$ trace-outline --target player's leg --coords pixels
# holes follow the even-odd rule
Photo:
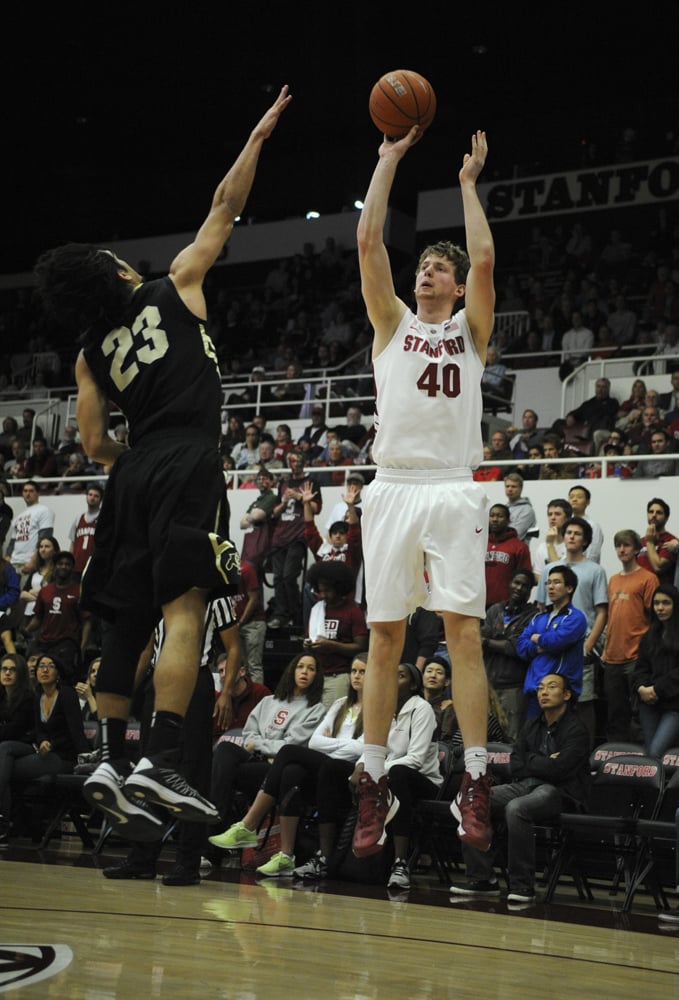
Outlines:
[[[453,700],[464,743],[465,772],[460,790],[451,808],[458,821],[458,834],[463,841],[483,851],[489,850],[492,832],[490,824],[489,803],[490,785],[486,775],[487,756],[488,694],[487,677],[482,656],[479,619],[450,612],[442,612],[447,645],[452,657],[452,686]]]
[[[194,691],[199,664],[206,605],[206,592],[196,589],[187,592],[162,607],[165,637],[154,673],[155,699],[147,752],[125,784],[125,794],[133,803],[143,803],[168,809],[176,818],[188,821],[203,822],[207,819],[217,819],[219,814],[215,806],[194,789],[178,772],[184,716]]]
[[[353,853],[360,858],[378,852],[386,840],[385,827],[398,808],[398,802],[389,789],[385,772],[386,747],[390,726],[396,710],[398,687],[398,668],[405,641],[406,619],[398,621],[371,622],[369,649],[362,699],[362,713],[364,724],[364,769],[358,781],[359,812],[352,842]]]

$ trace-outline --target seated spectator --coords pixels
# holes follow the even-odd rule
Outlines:
[[[543,677],[538,688],[539,715],[524,724],[512,753],[510,763],[511,781],[491,787],[491,815],[494,830],[493,849],[485,853],[463,844],[462,849],[468,883],[450,886],[453,896],[500,896],[500,889],[494,866],[501,861],[500,845],[506,845],[509,886],[508,904],[529,904],[535,901],[536,856],[534,825],[557,819],[562,811],[584,811],[588,805],[591,780],[589,765],[590,748],[587,730],[572,709],[572,694],[568,678],[560,674],[551,673]]]
[[[525,409],[522,415],[522,424],[520,428],[516,427],[510,428],[509,433],[511,436],[509,442],[509,447],[513,456],[518,459],[524,458],[528,457],[529,448],[531,444],[539,443],[542,438],[542,433],[538,427],[538,415],[533,409]]]
[[[629,417],[632,412],[638,413],[636,419],[640,419],[644,407],[647,389],[646,384],[643,379],[637,378],[632,385],[629,397],[621,403],[616,415],[616,427],[618,426],[618,422]]]
[[[578,464],[568,464],[560,462],[552,465],[546,463],[540,466],[538,480],[549,480],[578,478]],[[543,453],[545,460],[562,459],[568,457],[564,449],[564,443],[560,436],[548,431],[543,440]]]
[[[278,803],[281,828],[281,850],[257,870],[258,874],[270,877],[293,874],[298,878],[316,881],[328,878],[328,863],[335,846],[337,825],[341,813],[347,811],[351,803],[348,780],[363,749],[362,691],[365,668],[365,656],[357,656],[351,664],[351,685],[347,695],[333,702],[309,739],[308,746],[290,744],[281,748],[245,816],[223,833],[210,837],[210,842],[218,848],[229,849],[256,846],[258,829],[264,819]],[[319,824],[319,849],[307,863],[295,869],[295,843],[303,802],[317,809]]]
[[[231,454],[236,446],[245,442],[245,426],[243,418],[239,413],[234,413],[229,415],[227,425],[227,430],[222,436],[220,446],[222,452],[227,452]]]
[[[251,468],[257,465],[260,460],[260,432],[257,426],[253,424],[249,424],[245,429],[245,436],[244,440],[235,444],[231,451],[231,455],[234,460],[236,470]]]
[[[229,823],[233,814],[235,791],[243,792],[249,805],[254,799],[277,753],[286,744],[305,746],[325,713],[321,700],[323,680],[316,658],[309,650],[296,655],[287,665],[273,695],[265,697],[252,708],[243,726],[241,743],[234,742],[225,735],[214,748],[212,773],[211,798],[219,810],[223,823]]]
[[[574,428],[578,428],[577,433],[585,439],[594,441],[595,450],[601,441],[608,435],[615,425],[617,414],[620,407],[618,400],[610,396],[610,380],[605,377],[597,378],[595,386],[595,395],[570,412],[566,416],[566,428],[570,431]]]
[[[26,463],[27,476],[37,481],[41,479],[57,477],[58,473],[57,459],[54,453],[48,446],[44,438],[36,438],[33,442],[32,452]],[[56,487],[54,483],[39,484],[42,492],[50,493]]]
[[[486,361],[481,380],[482,394],[493,397],[508,398],[511,394],[511,383],[507,376],[507,367],[502,360],[501,354],[495,346],[489,344],[486,354]]]
[[[654,459],[643,459],[636,464],[635,476],[639,478],[656,478],[660,476],[668,476],[679,474],[679,455],[676,451],[673,440],[668,430],[660,426],[654,429],[650,436],[650,453],[654,455]],[[668,456],[675,455],[675,459]]]
[[[482,482],[499,481],[503,478],[504,470],[500,465],[494,464],[483,464],[473,471],[473,481]],[[489,444],[485,443],[483,444],[484,463],[492,463],[492,452]]]
[[[650,443],[654,432],[659,429],[666,429],[663,419],[657,406],[645,405],[641,415],[641,419],[624,428],[627,440],[634,454],[647,454],[651,452]]]
[[[310,446],[308,461],[311,461],[318,456],[326,444],[326,437],[328,428],[325,419],[325,412],[323,407],[319,405],[313,405],[311,409],[311,422],[305,429],[297,443],[298,445],[304,440],[308,441]]]
[[[5,462],[3,470],[4,475],[8,480],[17,479],[24,479],[28,478],[28,460],[29,456],[26,447],[17,436],[12,441],[10,447],[11,453],[11,457]]]
[[[53,494],[60,495],[78,493],[83,493],[92,474],[92,468],[88,464],[86,456],[81,452],[75,451],[68,456],[68,460],[62,474],[62,478],[54,486]]]
[[[285,380],[272,388],[269,393],[269,399],[278,404],[272,411],[278,419],[287,420],[294,420],[299,417],[302,404],[305,398],[305,384],[301,381],[303,374],[302,365],[297,361],[290,361],[285,370]]]
[[[433,709],[436,720],[436,728],[432,738],[438,742],[441,738],[441,729],[444,713],[448,710],[453,708],[453,703],[450,695],[451,679],[451,663],[446,659],[439,656],[433,656],[425,663],[422,671],[423,687],[423,696]]]
[[[270,435],[265,432],[261,437],[258,452],[258,461],[252,465],[246,467],[251,471],[265,468],[269,470],[281,469],[285,467],[283,460],[275,457],[275,450],[274,443]]]
[[[488,688],[488,708],[486,738],[487,742],[507,742],[507,720],[503,708],[493,687],[489,683]],[[459,723],[453,704],[443,712],[441,726],[440,741],[451,745],[455,754],[461,756],[464,752],[464,743]]]
[[[360,407],[353,405],[349,405],[346,410],[345,419],[345,424],[336,425],[332,428],[337,434],[338,439],[342,442],[349,441],[356,445],[359,451],[364,444],[368,430],[363,423],[363,415]]]
[[[608,359],[618,354],[619,350],[619,346],[616,342],[607,323],[600,323],[596,329],[595,340],[593,349],[590,353],[590,359],[595,360]]]
[[[68,774],[72,772],[79,754],[87,752],[89,748],[85,735],[78,697],[74,689],[65,682],[61,663],[51,655],[40,655],[36,668],[38,690],[33,703],[34,709],[32,741],[8,740],[0,743],[0,827],[6,842],[11,832],[9,827],[12,810],[12,786],[22,786],[44,775]]]
[[[56,447],[56,458],[58,470],[58,474],[62,475],[68,463],[69,456],[74,452],[79,452],[84,454],[81,443],[78,440],[78,436],[77,427],[73,424],[67,424],[64,428],[63,435]]]
[[[236,732],[242,730],[252,710],[263,698],[271,696],[272,692],[266,685],[253,679],[248,670],[248,665],[244,663],[240,666],[231,693],[231,719],[229,731]],[[223,652],[218,655],[216,662],[216,670],[220,679],[219,689],[215,689],[215,699],[218,700],[223,686],[226,670],[227,653]],[[219,720],[215,717],[214,737],[219,738],[224,731],[219,724]]]
[[[491,452],[491,461],[505,462],[511,460],[513,457],[509,444],[509,437],[506,431],[496,428],[492,433],[489,441]],[[505,465],[502,466],[505,477],[510,471],[513,471],[511,466]]]
[[[318,478],[323,484],[338,486],[343,485],[346,479],[345,469],[355,464],[353,459],[347,456],[341,442],[337,440],[331,440],[327,447],[327,459],[319,458],[313,461],[312,465],[318,469],[333,469],[337,471],[318,474]]]
[[[34,724],[34,693],[25,659],[19,654],[6,652],[0,658],[0,744],[6,741],[14,740],[31,743]],[[3,843],[3,829],[0,825],[0,843]]]
[[[274,460],[280,461],[285,464],[287,455],[295,446],[292,437],[290,425],[281,422],[276,428],[273,456]]]
[[[8,462],[13,459],[12,444],[13,440],[17,437],[18,425],[16,419],[10,416],[6,416],[3,420],[2,425],[2,432],[0,435],[0,454],[2,457],[2,463],[3,467]]]

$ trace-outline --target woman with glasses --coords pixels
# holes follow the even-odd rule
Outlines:
[[[61,666],[54,657],[44,654],[39,657],[36,668],[37,692],[33,700],[33,727],[32,742],[9,740],[0,743],[0,842],[8,840],[12,805],[11,785],[23,785],[45,775],[72,773],[79,754],[90,750],[85,735],[78,696],[72,687],[61,683]]]

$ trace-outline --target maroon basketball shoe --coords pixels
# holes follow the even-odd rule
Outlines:
[[[358,782],[358,815],[352,842],[352,851],[357,858],[364,857],[380,852],[386,840],[386,825],[393,817],[399,808],[399,802],[389,789],[385,774],[376,783],[369,774],[363,771]]]
[[[461,841],[484,852],[489,850],[491,844],[492,830],[490,823],[490,790],[492,782],[488,775],[484,775],[473,781],[469,773],[465,771],[460,789],[450,808],[451,812],[458,822],[458,835]]]

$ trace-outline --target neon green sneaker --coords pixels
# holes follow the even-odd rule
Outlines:
[[[219,848],[228,850],[249,847],[256,847],[258,838],[257,831],[249,831],[240,820],[222,833],[208,838],[210,843]]]
[[[294,856],[291,857],[282,852],[278,852],[267,862],[256,869],[257,874],[263,875],[269,877],[276,877],[288,875],[292,875],[295,867],[295,860]]]

